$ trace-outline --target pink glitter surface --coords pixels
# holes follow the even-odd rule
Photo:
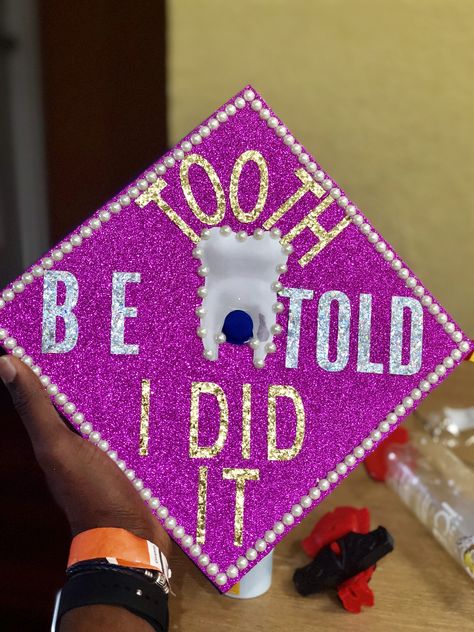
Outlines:
[[[201,549],[223,573],[316,485],[352,452],[458,345],[424,306],[422,360],[420,370],[412,375],[389,374],[390,315],[392,296],[414,297],[413,291],[353,222],[304,267],[297,262],[318,240],[309,229],[295,238],[287,272],[281,279],[285,287],[311,289],[315,298],[303,301],[298,368],[285,368],[287,310],[277,318],[284,332],[276,341],[277,353],[267,357],[264,369],[254,369],[249,346],[220,345],[218,361],[210,362],[202,357],[202,342],[196,335],[199,278],[191,240],[152,202],[142,208],[133,201],[54,265],[52,269],[73,272],[79,283],[79,300],[74,310],[80,330],[76,346],[67,353],[42,353],[43,277],[36,278],[0,309],[0,324],[68,398],[151,491],[188,534],[196,538],[199,465],[208,465],[206,540]],[[254,231],[302,185],[294,172],[304,165],[247,100],[246,105],[190,150],[208,159],[217,173],[226,195],[226,212],[222,223],[236,230]],[[190,396],[191,382],[215,382],[225,391],[229,408],[229,433],[222,451],[212,459],[189,458]],[[289,462],[267,460],[267,398],[269,385],[291,385],[303,399],[306,422],[304,442],[299,454]],[[352,306],[348,365],[339,372],[324,371],[316,361],[317,308],[320,296],[331,289],[346,293]],[[258,150],[267,161],[269,176],[268,196],[262,213],[253,224],[242,224],[235,218],[228,200],[231,175],[236,159],[246,150]],[[125,342],[139,344],[138,355],[112,355],[110,351],[112,278],[113,272],[140,272],[141,282],[127,285],[126,304],[137,308],[137,318],[126,318]],[[357,372],[358,321],[360,293],[372,295],[371,361],[384,364],[382,374]],[[180,183],[180,161],[165,172],[162,198],[198,235],[205,227],[187,204]],[[222,479],[222,468],[252,468],[260,470],[260,480],[246,482],[242,547],[234,545],[235,482]],[[211,183],[200,167],[191,168],[190,181],[197,202],[211,216],[217,205]],[[151,386],[148,457],[139,455],[141,380],[149,378]],[[259,191],[259,173],[252,162],[245,167],[240,178],[239,199],[242,209],[253,209]],[[309,191],[275,224],[284,235],[320,202]],[[242,459],[242,384],[251,384],[251,458]],[[204,445],[215,442],[219,425],[216,408],[202,404],[199,441]],[[294,438],[294,412],[283,404],[278,409],[278,446],[290,446]],[[225,592],[264,557],[292,527],[286,529],[237,575],[216,587]],[[328,231],[346,215],[335,200],[318,220]],[[336,482],[293,521],[298,522],[335,488]],[[470,343],[465,335],[461,353],[455,355],[454,367],[469,352]],[[120,199],[128,187],[103,207]],[[330,346],[338,332],[332,326]],[[216,576],[200,568],[216,584]],[[249,86],[227,103],[244,95]],[[437,385],[451,372],[450,366]],[[279,299],[288,307],[287,297]]]

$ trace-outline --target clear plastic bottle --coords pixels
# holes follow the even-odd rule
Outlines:
[[[430,531],[439,542],[464,569],[470,577],[474,580],[474,473],[447,448],[422,435],[414,434],[409,444],[392,446],[387,455],[388,462],[387,483]]]

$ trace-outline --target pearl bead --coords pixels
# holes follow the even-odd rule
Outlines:
[[[330,485],[329,481],[326,479],[322,479],[318,482],[318,486],[321,491],[326,491],[329,489]]]
[[[439,305],[438,305],[434,303],[429,306],[429,312],[433,315],[435,315],[439,313],[440,309]]]
[[[312,500],[310,496],[303,496],[300,501],[300,505],[304,508],[306,509],[310,507],[312,504]],[[275,531],[275,526],[274,529]]]
[[[264,236],[265,232],[261,229],[256,229],[253,233],[253,237],[258,240],[261,240]]]
[[[76,409],[76,405],[75,404],[71,402],[67,402],[64,406],[64,412],[67,414],[72,414],[74,413]]]
[[[206,311],[204,307],[203,306],[199,306],[201,307],[196,308],[195,312],[197,316],[202,317],[206,314]]]
[[[188,141],[184,141],[181,143],[181,147],[184,152],[188,152],[192,150],[192,143],[191,143]],[[217,121],[216,122],[217,124]]]
[[[166,519],[169,514],[169,510],[166,507],[162,506],[156,512],[158,517],[163,520]]]
[[[238,97],[234,102],[235,106],[239,109],[243,109],[245,106],[245,101],[242,97]]]
[[[408,396],[403,399],[403,406],[406,408],[410,408],[414,405],[414,401],[413,398]]]
[[[391,262],[394,258],[394,253],[390,250],[389,250],[385,252],[383,256],[386,261]]]
[[[454,360],[458,361],[461,359],[462,355],[459,349],[455,349],[451,352],[451,356]]]
[[[282,251],[285,255],[289,255],[288,256],[292,254],[294,250],[293,246],[291,244],[287,244],[282,247]]]
[[[5,342],[5,344],[4,346],[8,349],[12,349],[15,347],[17,342],[15,338],[11,337],[8,337]]]
[[[390,427],[388,423],[384,421],[385,422],[381,422],[378,427],[381,433],[386,433],[388,432]]]
[[[201,556],[201,546],[198,544],[193,544],[190,548],[190,553],[192,557],[198,557],[200,554]]]
[[[254,561],[257,557],[258,553],[257,552],[254,548],[248,548],[245,554],[246,558],[250,561]]]
[[[78,247],[82,244],[83,240],[81,235],[79,234],[75,234],[77,235],[73,235],[70,240],[71,244],[75,247]]]
[[[405,415],[406,411],[405,407],[402,405],[397,405],[394,410],[395,413],[397,417],[401,417],[401,416]]]
[[[126,477],[131,481],[135,478],[135,474],[134,470],[130,469],[127,469],[125,472]]]
[[[137,188],[141,191],[145,191],[148,187],[148,183],[146,179],[140,179],[137,183]]]
[[[32,366],[33,362],[32,358],[28,355],[24,355],[22,358],[22,362],[26,365],[30,367]]]
[[[182,544],[184,548],[189,548],[193,543],[193,537],[190,535],[184,535],[181,539]]]
[[[262,106],[262,104],[260,100],[256,100],[252,102],[251,106],[252,110],[256,111],[257,112],[261,110]]]
[[[156,182],[157,178],[157,176],[155,172],[147,172],[145,178],[146,176],[146,179],[150,184]]]
[[[254,359],[253,364],[255,368],[260,369],[264,368],[265,364],[263,359]]]
[[[361,226],[363,223],[363,218],[361,215],[357,214],[352,217],[352,222],[357,226]]]
[[[257,539],[254,546],[255,546],[255,549],[259,552],[263,552],[267,547],[267,543],[262,539]]]
[[[322,182],[323,181],[325,177],[325,173],[321,170],[317,170],[314,175],[314,179],[318,182]]]
[[[330,471],[327,476],[327,480],[331,483],[336,483],[339,477],[339,476],[336,472],[332,471]]]
[[[164,175],[166,172],[166,167],[164,164],[158,163],[155,167],[155,172],[159,175]]]
[[[396,259],[394,259],[391,264],[393,270],[394,269],[396,271],[400,270],[402,266],[402,264],[400,260]]]
[[[291,512],[293,516],[298,517],[302,515],[303,511],[303,509],[301,505],[299,504],[294,504],[291,509]]]
[[[42,264],[43,268],[48,269],[52,268],[54,264],[53,258],[47,257],[42,260]]]
[[[83,226],[80,230],[82,237],[87,238],[91,236],[92,234],[92,229],[88,226]]]
[[[356,462],[356,458],[351,454],[350,454],[346,456],[344,460],[345,464],[349,467],[352,467]]]
[[[122,195],[119,199],[119,202],[121,206],[122,207],[126,207],[130,205],[131,203],[131,198],[128,194],[124,194],[126,195]],[[165,170],[163,166],[161,164],[161,166],[164,169],[163,174]],[[157,174],[158,172],[158,168],[156,168]]]
[[[290,146],[294,144],[295,140],[294,137],[290,134],[288,134],[284,136],[283,141],[285,145]]]
[[[227,577],[231,579],[235,579],[238,575],[239,573],[238,568],[234,565],[230,565],[227,569],[226,571]]]
[[[177,161],[179,161],[183,159],[184,157],[184,151],[181,149],[175,149],[173,153],[173,158]],[[209,128],[205,128],[209,131],[210,134],[210,132]]]
[[[459,350],[463,353],[466,353],[470,348],[470,344],[466,341],[461,341],[458,346]]]
[[[320,489],[318,487],[314,487],[309,490],[309,496],[310,496],[312,500],[316,500],[320,498],[321,493]]]
[[[84,420],[84,416],[82,413],[78,412],[76,412],[73,416],[73,422],[77,424],[81,424]]]
[[[58,392],[58,388],[55,384],[51,384],[47,387],[47,391],[50,396],[55,396]]]
[[[281,125],[277,127],[275,131],[276,135],[281,138],[284,137],[287,133],[287,128],[283,125]]]
[[[277,535],[281,535],[284,531],[285,530],[285,526],[281,521],[277,521],[273,526],[273,530]]]
[[[415,400],[417,400],[421,399],[422,395],[422,393],[418,388],[414,388],[411,393],[411,397]]]
[[[347,471],[347,466],[345,463],[341,462],[342,463],[337,464],[336,468],[336,472],[341,475],[344,475]]]
[[[295,155],[300,155],[302,151],[302,147],[300,144],[296,143],[294,144],[293,144],[291,148],[291,152]]]
[[[32,269],[32,273],[34,277],[41,277],[44,273],[44,271],[42,267],[40,266],[36,266]],[[72,242],[72,239],[71,240]]]
[[[339,207],[345,208],[348,206],[349,202],[348,198],[346,196],[342,196],[338,199],[337,203]]]
[[[174,166],[176,161],[175,160],[172,156],[167,156],[163,161],[167,168],[171,168]],[[195,136],[191,137],[194,138],[194,137]],[[133,196],[134,195],[130,196],[133,197]],[[199,135],[194,135],[197,136]]]
[[[371,438],[365,438],[362,442],[362,447],[366,450],[370,450],[373,446],[373,442]]]
[[[103,210],[99,212],[99,218],[101,222],[106,222],[110,220],[111,216],[109,211]]]
[[[22,347],[18,346],[13,349],[13,354],[15,357],[20,358],[24,356],[25,352],[25,351]]]
[[[80,431],[85,435],[89,435],[92,431],[92,424],[89,422],[83,422],[80,427]]]
[[[353,451],[354,456],[359,459],[363,457],[365,452],[363,448],[361,446],[357,446]]]
[[[323,179],[322,185],[323,189],[328,190],[332,189],[333,183],[330,179],[325,179],[324,181]]]
[[[429,382],[425,380],[422,380],[419,385],[420,390],[424,392],[426,392],[430,390],[431,386]]]
[[[200,134],[196,133],[191,136],[191,141],[193,145],[197,145],[201,143],[202,142],[202,138]],[[166,165],[166,160],[165,163]]]
[[[202,327],[198,327],[196,330],[196,332],[198,337],[203,338],[206,336],[207,332],[206,328]]]
[[[126,465],[124,461],[122,460],[118,460],[116,463],[116,464],[121,471],[124,472],[126,468]]]
[[[430,306],[432,302],[432,298],[430,296],[424,295],[421,300],[421,302],[423,306],[428,307]]]
[[[203,277],[207,276],[209,272],[209,268],[206,266],[200,266],[197,271],[199,276]]]
[[[199,554],[198,561],[199,565],[204,567],[205,566],[207,567],[210,561],[208,554],[203,553],[205,554]]]
[[[276,351],[276,347],[275,343],[271,342],[265,345],[265,351],[269,354],[275,353]]]
[[[274,542],[276,538],[276,534],[272,531],[274,530],[267,530],[264,535],[265,542],[272,543]]]
[[[284,311],[284,307],[283,303],[279,302],[277,302],[273,304],[272,308],[274,312],[278,314],[283,312]]]
[[[236,233],[236,239],[241,242],[244,242],[247,238],[248,236],[246,232],[244,231],[240,231]]]
[[[150,499],[149,504],[151,508],[155,510],[159,508],[160,504],[160,502],[158,498],[156,497],[154,497]]]
[[[201,286],[197,291],[198,296],[202,298],[206,297],[208,293],[207,289],[205,286]]]
[[[212,130],[217,130],[220,124],[219,121],[215,118],[210,118],[207,123],[208,127]]]
[[[379,430],[375,430],[371,432],[371,438],[372,438],[374,442],[378,442],[381,438],[381,433]]]
[[[204,251],[202,247],[196,246],[192,251],[192,256],[197,259],[199,259],[203,257]]]
[[[260,110],[260,115],[259,113],[260,118],[264,120],[268,120],[270,117],[270,112],[268,109],[264,108],[265,109]]]
[[[258,339],[256,338],[252,338],[248,343],[251,348],[255,350],[259,345],[260,343]]]
[[[285,513],[282,517],[282,522],[287,526],[291,526],[294,522],[294,516],[290,513]]]
[[[145,488],[140,491],[140,496],[143,500],[148,501],[150,500],[151,496],[151,491],[149,488]]]
[[[245,557],[241,556],[237,559],[236,563],[236,567],[237,565],[238,569],[243,570],[248,566],[248,561]]]
[[[286,264],[278,264],[276,267],[276,272],[279,274],[283,274],[287,272],[288,268]]]
[[[462,341],[462,333],[458,331],[455,331],[452,335],[451,337],[453,341],[458,343]]]
[[[221,123],[225,123],[228,119],[228,115],[224,112],[223,111],[219,111],[216,116],[218,121]]]
[[[317,166],[316,163],[312,162],[308,162],[306,165],[306,169],[309,173],[313,173],[317,170]]]
[[[3,298],[6,302],[12,301],[14,299],[15,295],[15,294],[12,290],[8,289],[6,290],[4,290],[2,294]]]
[[[409,275],[409,271],[405,268],[403,268],[398,271],[398,276],[402,279],[407,279]]]
[[[416,285],[416,279],[413,277],[408,277],[405,283],[408,288],[413,289]]]
[[[43,375],[42,377],[41,375],[40,381],[44,387],[47,387],[49,385],[50,381],[50,379],[47,375]]]
[[[118,457],[118,456],[117,452],[113,450],[109,450],[107,453],[107,454],[112,461],[116,461]]]
[[[437,321],[438,323],[443,325],[447,322],[447,318],[446,314],[442,313],[440,313],[437,317]]]
[[[108,441],[104,440],[100,440],[98,444],[99,449],[105,452],[109,449],[109,445]]]
[[[208,349],[203,352],[203,357],[208,360],[213,360],[214,358],[214,353],[212,349]]]
[[[226,574],[224,573],[218,573],[215,580],[217,584],[222,586],[223,585],[227,583],[228,579]]]
[[[446,367],[443,365],[437,365],[435,369],[435,373],[439,376],[444,376],[446,373]]]
[[[90,227],[94,230],[98,230],[101,226],[101,223],[99,219],[98,218],[94,218],[89,221],[89,223]]]
[[[366,235],[368,235],[371,230],[371,226],[367,223],[363,223],[360,228],[361,232]]]
[[[249,89],[245,91],[243,96],[246,101],[252,101],[255,97],[255,93],[250,89]]]
[[[427,378],[430,383],[430,384],[434,384],[438,382],[439,380],[439,376],[435,373],[433,372],[428,374]]]
[[[278,240],[280,239],[282,234],[280,229],[276,228],[272,228],[270,232],[270,236],[274,239]]]
[[[135,199],[140,195],[140,191],[138,187],[134,186],[135,187],[131,187],[128,191],[128,194],[130,198]],[[165,159],[165,164],[168,159]],[[174,165],[174,160],[173,163]]]
[[[379,253],[385,252],[386,248],[386,244],[384,242],[380,241],[375,244],[375,248]]]
[[[226,336],[222,332],[217,334],[216,334],[214,338],[215,340],[218,344],[222,344],[226,342]]]
[[[422,297],[425,291],[423,287],[419,285],[418,285],[414,288],[413,293],[418,297]]]
[[[278,119],[275,117],[271,117],[267,120],[267,124],[269,128],[273,129],[277,128],[277,127],[279,123]]]
[[[270,330],[272,334],[277,336],[281,334],[283,329],[281,325],[277,323],[270,327]]]
[[[225,236],[226,236],[230,235],[232,231],[229,225],[224,225],[220,227],[220,233]]]
[[[67,402],[67,396],[63,393],[58,393],[55,397],[55,399],[56,403],[62,406],[63,405]]]
[[[335,188],[330,191],[330,193],[331,197],[336,200],[341,196],[341,192],[340,189],[336,188]]]
[[[92,442],[96,444],[100,441],[101,437],[100,433],[96,431],[94,431],[90,433],[89,437],[91,441]]]
[[[165,520],[165,527],[170,530],[173,530],[176,526],[176,520],[174,517],[170,516]]]
[[[185,531],[183,527],[181,526],[176,526],[173,530],[173,534],[176,539],[180,539],[185,535]]]
[[[448,369],[452,368],[454,366],[454,362],[452,358],[450,357],[446,357],[443,361],[444,366]]]

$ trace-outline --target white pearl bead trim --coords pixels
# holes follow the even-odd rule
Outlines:
[[[105,208],[99,210],[56,248],[4,290],[0,299],[0,310],[59,261],[79,247],[105,224],[132,204],[135,199],[169,169],[173,168],[196,146],[200,144],[216,130],[248,106],[288,148],[294,158],[332,198],[356,227],[411,291],[456,345],[450,353],[394,408],[370,435],[362,439],[358,446],[322,478],[317,480],[314,486],[260,538],[223,573],[218,567],[178,522],[135,474],[101,436],[77,409],[75,404],[51,380],[8,332],[5,328],[0,328],[0,342],[6,349],[32,369],[53,401],[80,430],[85,437],[106,453],[126,475],[142,498],[162,522],[173,538],[180,543],[219,586],[224,586],[229,579],[237,579],[240,573],[273,543],[325,494],[362,459],[385,437],[411,408],[458,364],[470,346],[432,297],[426,294],[425,289],[388,247],[357,208],[311,158],[280,121],[256,96],[252,89],[247,89],[225,106],[172,149],[142,177],[133,183]],[[252,237],[262,239],[263,230],[257,228]],[[248,237],[242,230],[236,237],[242,242]],[[197,292],[202,299],[207,295],[203,285]],[[281,326],[277,324],[272,332],[275,336],[281,333]],[[288,268],[284,265],[277,268],[279,274],[285,273]],[[288,256],[294,250],[290,244],[285,251]],[[281,303],[275,302],[275,311],[279,314]],[[273,228],[276,238],[280,239],[282,233]],[[200,238],[207,239],[205,229]],[[206,270],[201,270],[201,276],[206,277]],[[274,292],[280,292],[275,282]]]

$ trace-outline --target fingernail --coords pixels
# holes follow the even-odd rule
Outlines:
[[[5,384],[11,384],[17,375],[17,371],[14,364],[9,356],[2,356],[0,359],[0,377]]]

